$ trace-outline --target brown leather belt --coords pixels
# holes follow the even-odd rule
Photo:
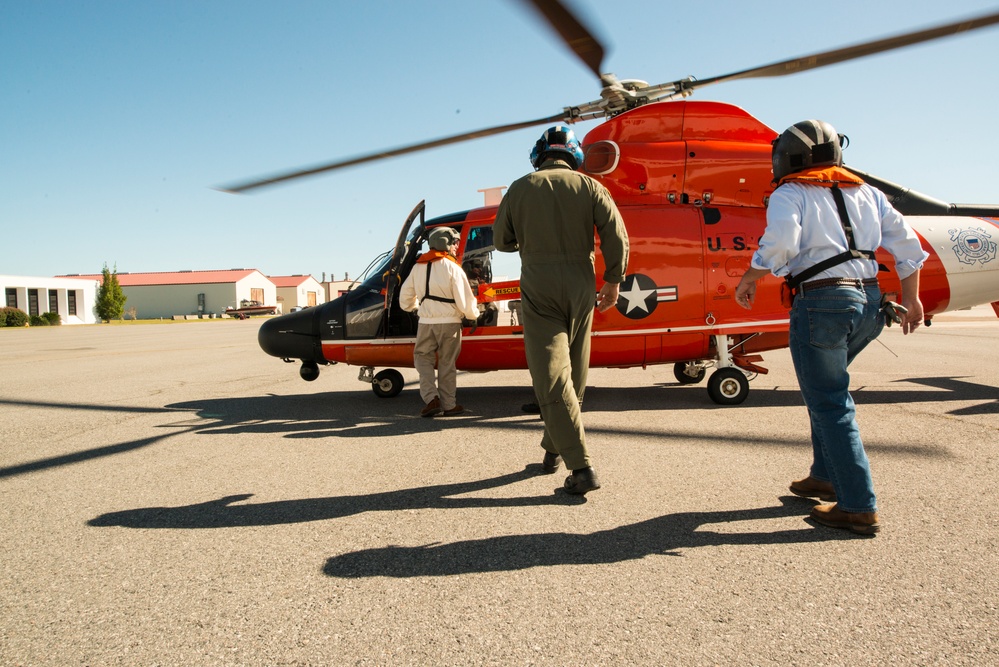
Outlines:
[[[830,278],[811,281],[803,283],[799,289],[803,294],[806,290],[827,287],[853,287],[858,289],[862,289],[867,286],[878,285],[878,278],[862,279],[839,277],[837,278]]]

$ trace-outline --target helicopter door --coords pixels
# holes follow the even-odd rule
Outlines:
[[[519,253],[501,253],[497,251],[493,242],[493,227],[491,223],[467,228],[461,255],[461,265],[478,300],[480,313],[476,323],[480,327],[519,325],[519,298],[520,258]]]
[[[409,273],[415,260],[416,252],[410,253],[411,248],[419,249],[420,243],[426,234],[425,219],[425,199],[412,210],[401,231],[386,271],[384,275],[385,287],[384,313],[379,329],[379,335],[386,337],[392,333],[392,321],[393,310],[399,308],[398,303],[397,292],[405,275]]]

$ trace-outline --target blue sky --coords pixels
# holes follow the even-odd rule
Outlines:
[[[112,1],[0,0],[0,274],[39,275],[98,272],[105,262],[123,272],[256,268],[267,274],[357,275],[376,254],[391,246],[407,213],[423,198],[431,217],[482,205],[479,189],[505,185],[529,170],[528,153],[543,126],[341,171],[241,196],[220,193],[213,186],[455,133],[550,115],[600,96],[595,77],[517,0],[331,1]],[[995,131],[999,29],[993,28],[798,75],[714,85],[695,92],[695,99],[736,103],[776,130],[806,118],[824,118],[852,139],[845,162],[940,199],[962,203],[999,203],[999,133]],[[693,3],[577,0],[574,5],[607,47],[606,71],[659,84],[689,75],[703,78],[998,10],[997,4],[970,0],[840,1],[832,11],[819,3],[726,1]],[[582,135],[596,123],[576,125]]]

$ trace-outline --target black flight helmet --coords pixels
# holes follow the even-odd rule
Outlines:
[[[790,174],[819,166],[843,166],[842,150],[849,142],[845,135],[838,134],[833,126],[826,122],[817,120],[807,120],[796,123],[784,131],[772,144],[773,181],[778,182]]]

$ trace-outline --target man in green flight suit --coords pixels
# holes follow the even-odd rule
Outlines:
[[[499,251],[519,251],[521,259],[521,291],[525,349],[532,380],[545,425],[543,470],[554,474],[563,458],[571,473],[563,486],[568,493],[581,495],[600,487],[587,453],[580,409],[589,367],[590,337],[596,288],[594,261],[594,228],[600,238],[600,248],[605,261],[604,283],[596,297],[596,306],[602,313],[616,305],[620,283],[624,281],[630,247],[624,223],[610,194],[599,182],[577,171],[584,160],[581,148],[570,127],[559,125],[546,130],[531,152],[531,161],[536,170],[512,183],[500,204],[494,227],[494,244]]]

